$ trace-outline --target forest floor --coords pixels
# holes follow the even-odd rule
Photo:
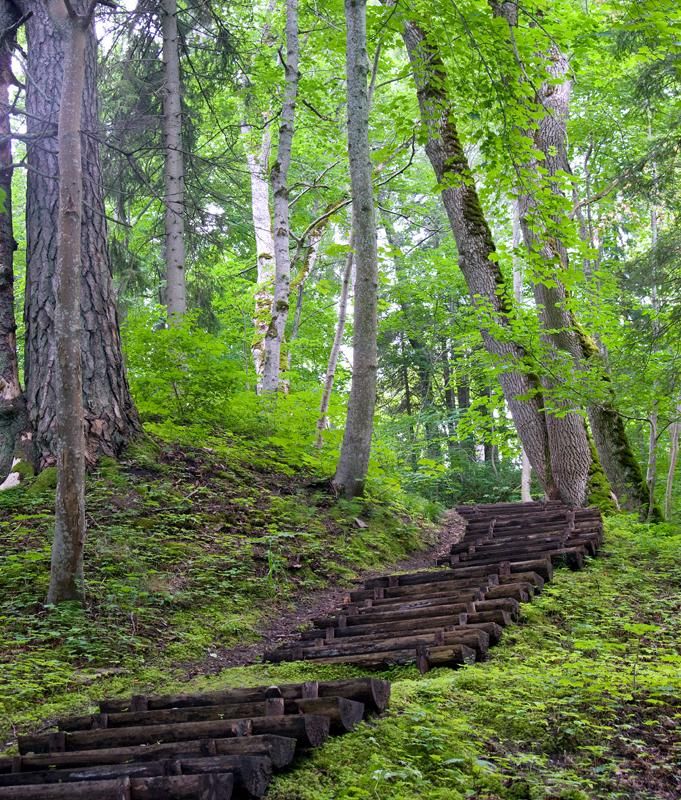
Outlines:
[[[239,664],[260,652],[259,635],[271,641],[292,632],[314,604],[332,602],[336,591],[368,571],[427,564],[440,536],[435,528],[394,499],[348,504],[331,499],[324,489],[261,463],[225,460],[227,452],[148,443],[119,467],[105,464],[92,478],[89,591],[87,612],[42,608],[49,554],[50,489],[29,484],[0,497],[0,544],[6,554],[0,575],[0,660],[3,735],[9,746],[12,732],[36,730],[59,714],[90,711],[99,697],[154,691],[201,690],[357,675],[356,668],[308,664]],[[672,525],[646,526],[624,516],[607,518],[605,548],[581,573],[559,570],[542,595],[523,609],[520,623],[507,630],[488,661],[458,670],[439,669],[420,677],[414,668],[396,668],[382,674],[394,683],[390,712],[326,746],[272,783],[269,800],[593,800],[676,800],[681,794],[681,532]],[[455,524],[445,528],[445,540],[459,535]]]
[[[86,609],[67,603],[53,609],[43,604],[48,582],[56,473],[50,469],[0,494],[0,751],[17,732],[31,730],[58,715],[78,711],[102,695],[130,691],[135,685],[155,686],[218,672],[227,666],[258,661],[264,649],[284,639],[312,615],[335,603],[352,583],[399,561],[410,568],[425,565],[434,548],[446,549],[458,528],[433,524],[441,510],[389,488],[352,503],[332,496],[317,469],[303,469],[290,448],[258,447],[251,441],[231,436],[202,439],[199,448],[190,432],[182,444],[149,437],[130,448],[121,462],[104,459],[88,478],[87,499],[88,529],[85,558],[87,588]]]

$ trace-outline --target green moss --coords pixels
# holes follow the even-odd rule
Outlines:
[[[22,459],[12,467],[12,473],[18,473],[21,481],[35,477],[35,470],[32,464]]]
[[[46,492],[55,490],[57,483],[57,471],[56,467],[47,467],[40,472],[31,482],[28,488],[27,493],[31,495],[38,495]]]
[[[609,483],[601,464],[594,444],[590,434],[588,438],[592,459],[588,474],[587,497],[588,505],[594,506],[598,508],[604,513],[615,513],[617,508],[612,496],[612,491]]]

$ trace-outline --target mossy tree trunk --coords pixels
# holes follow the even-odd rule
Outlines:
[[[499,379],[520,440],[548,497],[560,498],[559,488],[552,473],[548,434],[540,383],[536,376],[524,368],[526,356],[522,348],[512,339],[509,322],[512,309],[497,259],[491,232],[485,219],[471,172],[463,151],[455,121],[454,109],[447,92],[447,74],[437,47],[415,23],[405,20],[403,36],[414,74],[423,125],[427,132],[426,152],[440,184],[444,186],[441,195],[458,249],[460,267],[467,283],[473,304],[478,308],[482,320],[481,331],[484,346],[501,367]],[[382,0],[387,5],[394,5],[393,0]]]

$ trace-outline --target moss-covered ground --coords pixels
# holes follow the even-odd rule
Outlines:
[[[87,610],[43,608],[39,602],[46,588],[51,511],[49,477],[2,497],[1,636],[3,731],[32,729],[61,713],[88,710],[99,696],[147,691],[196,690],[357,674],[355,669],[304,664],[252,665],[188,678],[182,665],[218,647],[256,636],[259,624],[309,590],[352,578],[361,567],[385,565],[424,543],[418,523],[397,500],[374,498],[360,504],[337,503],[322,489],[274,469],[269,461],[237,460],[225,443],[213,442],[210,451],[156,441],[132,451],[120,467],[106,464],[91,478]],[[420,676],[410,667],[384,673],[394,683],[390,712],[327,744],[272,783],[271,800],[463,800],[590,800],[594,798],[676,800],[681,794],[681,535],[674,526],[646,526],[620,515],[608,519],[604,552],[580,573],[561,570],[494,649],[488,662],[455,671],[442,669]],[[357,516],[369,522],[369,528],[356,527]]]
[[[151,436],[131,447],[120,462],[103,460],[88,479],[87,499],[88,537],[85,552],[87,608],[67,603],[53,609],[43,604],[48,584],[55,480],[53,469],[0,494],[0,750],[15,732],[31,729],[56,715],[87,707],[93,699],[137,685],[168,685],[209,669],[215,653],[256,640],[269,621],[294,608],[301,598],[329,585],[349,585],[359,572],[386,566],[429,544],[437,529],[425,516],[437,517],[437,510],[380,485],[363,501],[349,502],[333,497],[319,477],[325,466],[318,460],[310,470],[297,462],[294,448],[260,447],[237,437],[194,437],[189,430],[179,442],[175,428],[173,444]]]

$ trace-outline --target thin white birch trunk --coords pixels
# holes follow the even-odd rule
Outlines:
[[[258,152],[251,150],[247,140],[252,127],[244,123],[240,128],[245,140],[246,154],[251,186],[251,213],[255,233],[257,268],[257,282],[255,294],[254,333],[251,349],[257,380],[258,391],[261,391],[263,378],[265,339],[272,313],[272,296],[274,276],[274,250],[269,193],[268,168],[271,143],[271,135],[269,127],[265,128],[261,145]]]
[[[284,101],[280,118],[279,138],[276,161],[272,168],[271,177],[274,201],[274,222],[273,226],[274,240],[275,274],[271,317],[265,337],[265,348],[262,387],[262,392],[277,392],[281,386],[280,376],[282,368],[282,349],[289,309],[290,287],[290,232],[288,175],[291,158],[299,75],[298,0],[286,0],[286,52]]]
[[[514,296],[518,305],[521,306],[523,283],[523,267],[522,260],[517,256],[516,251],[523,242],[519,205],[517,201],[512,202],[512,222],[513,226],[512,243],[514,253],[513,262],[513,284]],[[521,443],[521,502],[528,502],[532,501],[531,490],[531,464],[524,448]]]
[[[676,468],[678,463],[679,447],[679,439],[681,432],[681,422],[677,420],[673,422],[670,428],[670,449],[669,464],[666,482],[665,499],[665,517],[668,521],[672,515],[673,497],[673,492]],[[681,416],[681,401],[677,404],[676,413]]]
[[[343,340],[347,316],[348,301],[352,283],[352,272],[354,257],[352,249],[347,257],[344,268],[339,303],[339,314],[334,339],[330,353],[325,377],[316,434],[315,446],[319,448],[323,447],[323,431],[328,428],[328,411],[334,383],[336,370]]]
[[[185,313],[187,308],[186,293],[184,225],[185,206],[184,197],[184,160],[182,140],[182,110],[177,9],[177,0],[162,0],[160,10],[163,40],[164,87],[163,98],[163,125],[165,156],[165,189],[164,193],[165,217],[166,304],[169,322],[178,321]]]

